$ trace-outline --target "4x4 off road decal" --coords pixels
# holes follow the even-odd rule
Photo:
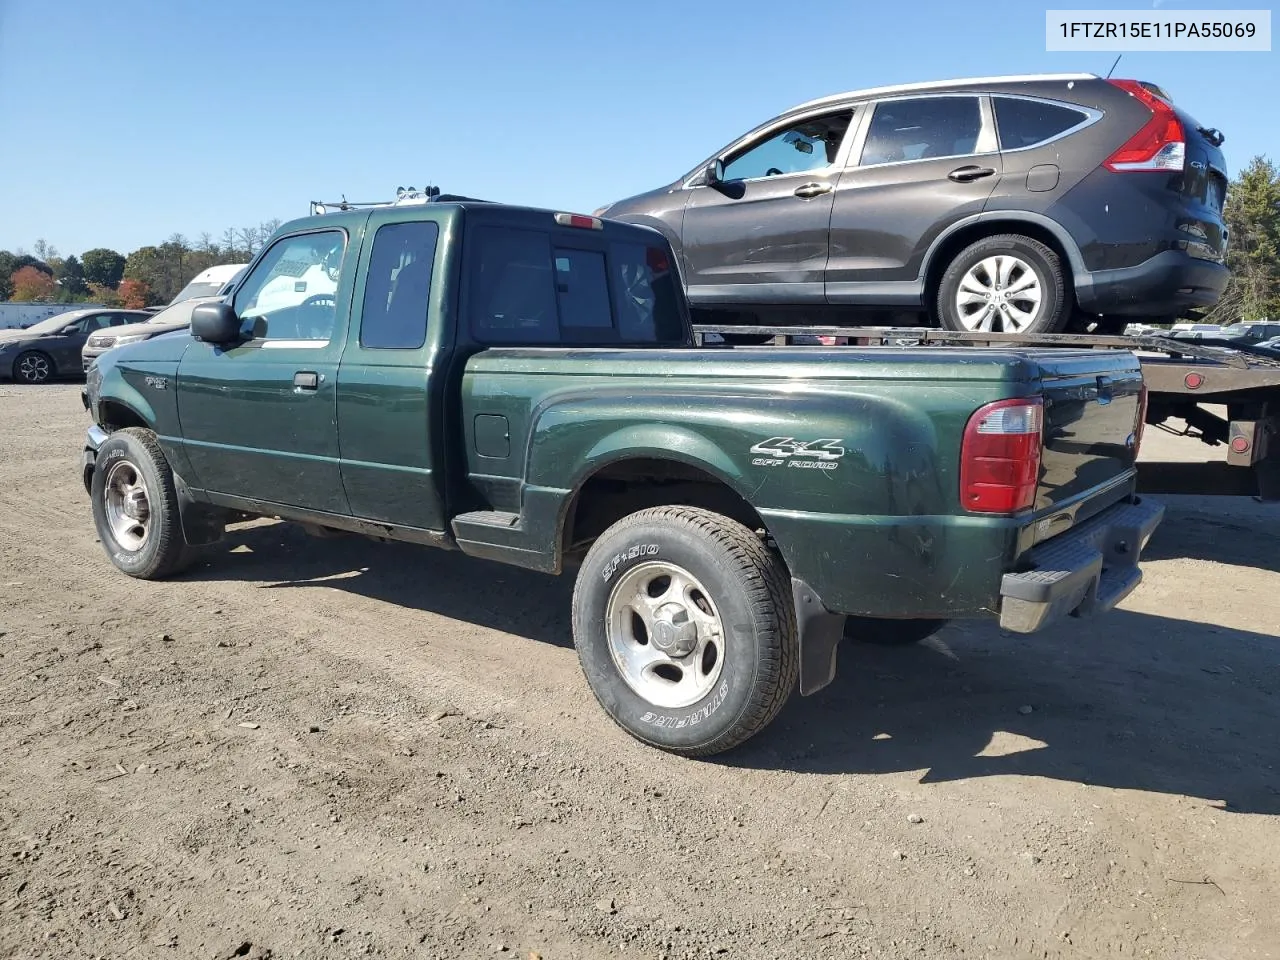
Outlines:
[[[838,468],[838,461],[847,453],[841,439],[821,439],[805,441],[790,437],[774,437],[751,446],[750,452],[757,455],[751,461],[753,466],[774,467],[785,466],[795,468],[832,471]]]

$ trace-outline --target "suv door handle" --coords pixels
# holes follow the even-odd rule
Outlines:
[[[955,169],[948,174],[948,178],[954,182],[965,183],[974,181],[978,179],[993,175],[996,171],[992,168],[979,167],[975,165],[968,165]]]
[[[293,384],[296,391],[313,391],[317,389],[322,378],[318,373],[309,371],[298,371],[293,378]]]
[[[793,195],[805,199],[813,198],[830,192],[833,189],[831,185],[818,182],[810,182],[802,185],[796,188]]]

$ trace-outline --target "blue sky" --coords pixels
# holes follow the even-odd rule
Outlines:
[[[306,214],[311,199],[382,199],[400,185],[435,184],[468,195],[582,211],[674,179],[735,136],[800,101],[862,86],[976,75],[1054,71],[1107,72],[1113,54],[1045,53],[1045,6],[1114,9],[1150,7],[1145,3],[920,0],[698,3],[663,0],[470,0],[441,3],[404,0],[113,0],[0,0],[0,248],[29,247],[41,237],[66,254],[101,245],[127,251],[180,232],[188,236]],[[1273,53],[1126,54],[1115,74],[1158,82],[1202,123],[1223,129],[1232,172],[1260,152],[1280,162],[1279,62]],[[1255,7],[1262,4],[1154,0],[1162,10]]]

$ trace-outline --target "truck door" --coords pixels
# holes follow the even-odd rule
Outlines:
[[[196,340],[186,349],[178,373],[177,396],[184,446],[195,475],[193,485],[224,495],[342,515],[350,513],[339,472],[336,408],[338,362],[346,339],[338,305],[350,302],[352,269],[343,265],[349,240],[345,230],[330,228],[281,237],[260,257],[235,294],[233,305],[242,322],[245,341],[229,348]]]
[[[447,369],[442,345],[452,340],[428,325],[444,323],[442,271],[437,271],[440,223],[425,218],[422,207],[373,213],[353,299],[352,319],[337,379],[337,410],[342,482],[353,516],[435,531],[444,529],[440,436],[435,424],[440,420],[441,376],[434,371]]]

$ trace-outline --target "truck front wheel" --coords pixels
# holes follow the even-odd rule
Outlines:
[[[781,561],[746,527],[714,512],[679,505],[642,510],[617,522],[595,541],[578,573],[573,600],[573,635],[585,677],[603,709],[628,733],[647,744],[685,756],[709,756],[736,746],[769,725],[795,687],[798,667],[798,642],[787,573]]]
[[[141,428],[127,428],[113,432],[97,451],[91,485],[91,497],[94,520],[100,541],[115,566],[128,575],[142,579],[160,579],[179,572],[189,565],[194,556],[183,535],[174,476],[154,434]]]

